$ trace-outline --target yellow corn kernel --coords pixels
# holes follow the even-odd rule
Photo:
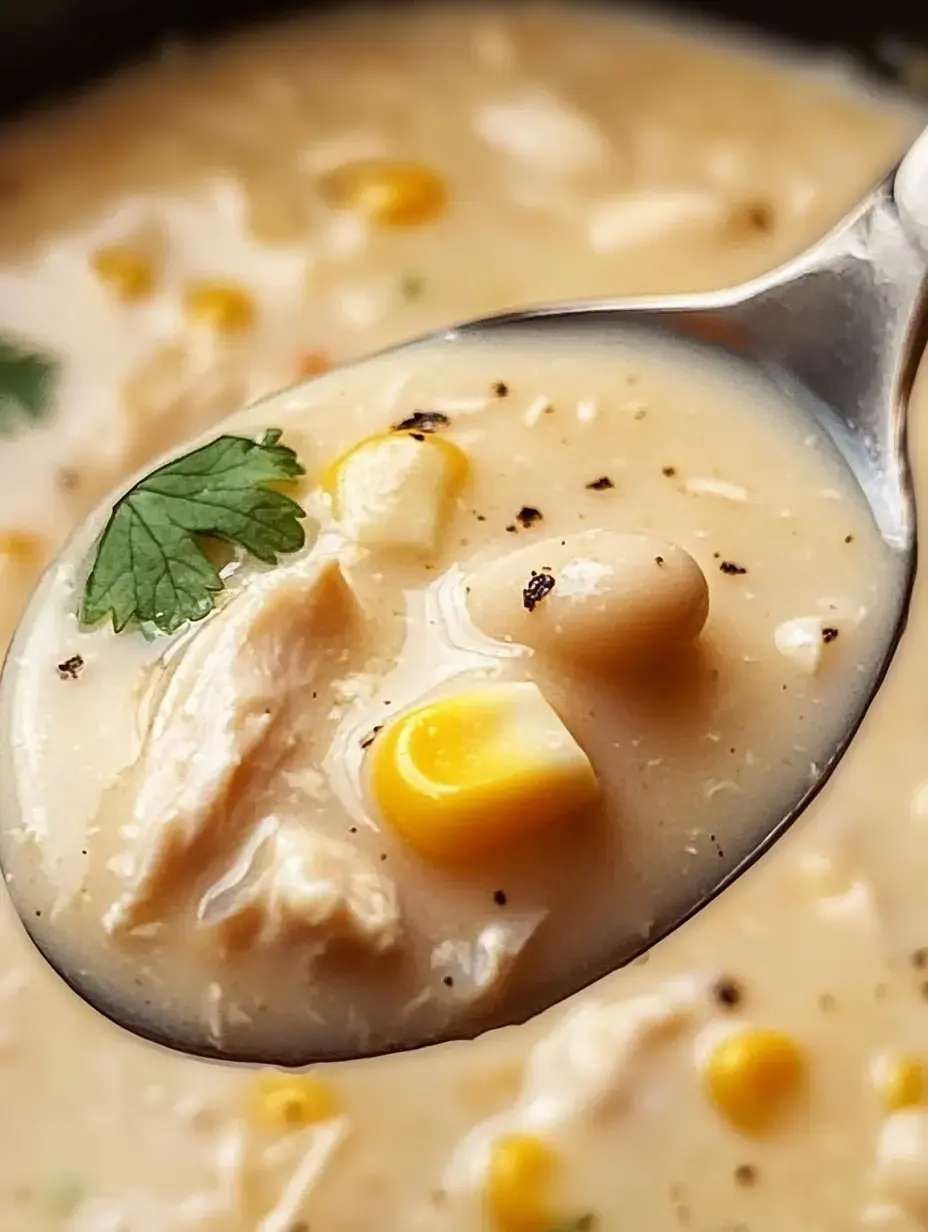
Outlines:
[[[322,487],[331,499],[333,511],[346,533],[357,542],[374,547],[391,547],[430,556],[438,550],[440,537],[455,499],[469,475],[469,459],[458,446],[438,435],[404,431],[390,432],[365,439],[329,464],[322,475]]]
[[[709,1058],[705,1076],[707,1091],[718,1112],[736,1128],[745,1133],[756,1134],[766,1131],[800,1090],[805,1076],[806,1065],[804,1056],[798,1045],[787,1035],[769,1029],[746,1029],[728,1036],[716,1045]]]
[[[906,1055],[896,1055],[882,1058],[875,1071],[875,1082],[884,1110],[888,1114],[920,1105],[925,1102],[926,1090],[926,1072],[924,1064],[917,1058]]]
[[[127,246],[107,246],[97,250],[91,257],[92,268],[103,285],[122,301],[129,302],[144,298],[152,292],[155,280],[154,268],[149,258]]]
[[[500,1232],[541,1232],[551,1221],[548,1193],[557,1162],[555,1154],[544,1141],[530,1134],[512,1134],[501,1139],[494,1145],[489,1162],[486,1184],[486,1202],[493,1227]]]
[[[598,782],[588,758],[533,682],[507,682],[443,698],[411,709],[390,722],[370,750],[372,793],[383,817],[411,848],[426,858],[446,863],[472,863],[557,822],[568,822],[598,798]]]
[[[389,228],[398,228],[421,225],[433,221],[443,214],[447,199],[447,190],[442,177],[430,168],[416,163],[375,159],[352,162],[330,172],[321,182],[322,197],[334,208],[352,210],[362,214],[378,225]]]
[[[16,564],[25,565],[38,564],[43,558],[45,554],[45,542],[42,537],[32,532],[16,529],[0,528],[0,558],[4,558]]]
[[[225,334],[240,333],[252,327],[257,316],[253,300],[247,292],[234,284],[215,281],[206,281],[195,284],[187,290],[185,301],[188,314],[194,321],[208,326],[218,333]]]
[[[259,1078],[250,1094],[250,1109],[253,1122],[263,1128],[281,1131],[293,1130],[330,1119],[338,1113],[337,1102],[330,1086],[320,1078],[310,1075],[290,1075],[271,1073]]]

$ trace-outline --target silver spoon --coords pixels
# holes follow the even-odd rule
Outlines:
[[[906,623],[916,562],[915,502],[905,444],[906,414],[913,381],[928,330],[925,291],[928,268],[928,130],[894,170],[832,233],[802,256],[766,276],[727,291],[702,295],[552,305],[473,321],[423,340],[447,343],[477,334],[536,331],[554,346],[569,333],[647,328],[720,347],[792,384],[817,427],[829,436],[856,477],[882,535],[896,557],[898,583],[878,646],[874,647],[872,674],[831,757],[820,765],[818,777],[784,815],[751,818],[754,831],[726,863],[721,860],[712,878],[654,920],[646,937],[621,937],[607,955],[555,985],[540,986],[511,1004],[504,998],[482,1016],[468,1019],[454,1035],[470,1037],[487,1029],[524,1020],[630,961],[681,924],[729,885],[784,833],[821,789],[847,749],[883,679]],[[13,881],[9,888],[28,932],[49,962],[74,989],[102,1013],[140,1036],[182,1051],[225,1059],[301,1064],[401,1050],[439,1041],[435,1036],[355,1038],[321,1054],[309,1041],[294,1041],[284,1055],[269,1056],[248,1047],[223,1048],[205,1032],[179,1031],[150,1008],[116,1003],[87,972],[71,970],[56,954],[53,931],[38,935]],[[12,825],[7,818],[0,830],[0,860],[7,863]]]

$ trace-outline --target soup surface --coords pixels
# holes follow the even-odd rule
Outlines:
[[[83,512],[147,461],[253,398],[332,364],[448,321],[541,298],[707,288],[745,279],[794,253],[824,231],[883,171],[903,144],[913,118],[836,80],[604,15],[528,9],[512,15],[458,10],[273,30],[208,52],[173,49],[158,64],[7,132],[0,143],[0,375],[5,382],[0,409],[0,622],[9,634],[44,563]],[[141,1043],[102,1021],[41,964],[6,905],[0,1009],[0,1227],[14,1231],[361,1232],[375,1220],[385,1230],[598,1228],[919,1229],[928,1219],[924,883],[928,797],[920,680],[927,654],[920,587],[912,621],[893,671],[856,744],[816,806],[776,849],[716,903],[637,963],[528,1025],[408,1057],[287,1075],[194,1062]],[[752,575],[724,575],[696,550],[714,596],[725,581],[742,602]],[[622,492],[609,460],[588,478],[613,477],[616,489],[578,493],[575,515]],[[916,415],[912,446],[919,481],[928,444]],[[80,667],[62,658],[63,686],[82,683]],[[513,486],[514,501],[549,510]],[[851,596],[863,582],[845,562]]]
[[[112,501],[81,531],[40,590],[14,645],[5,690],[4,816],[22,819],[3,851],[15,901],[44,947],[112,1002],[148,1018],[163,1039],[174,1029],[198,1051],[291,1062],[438,1039],[522,1018],[608,969],[617,954],[631,957],[743,860],[790,809],[828,761],[886,644],[884,605],[900,584],[898,560],[881,538],[849,471],[814,421],[735,361],[642,332],[584,341],[570,335],[424,343],[331,374],[255,405],[223,423],[222,448],[286,462],[292,446],[305,473],[288,485],[308,516],[304,544],[269,566],[238,552],[224,567],[228,586],[201,624],[181,624],[173,607],[195,587],[188,566],[139,629],[139,616],[118,631],[92,609],[98,578],[121,626],[125,616],[108,563],[126,521],[133,555],[116,567],[140,597],[141,561],[161,510],[183,518],[183,504],[162,505],[170,471],[142,480],[96,544]],[[223,452],[218,487],[202,494],[205,510],[228,498],[231,469]],[[299,511],[274,492],[263,518]],[[171,570],[180,549],[167,545],[152,566]],[[209,469],[216,434],[203,447],[198,473]]]

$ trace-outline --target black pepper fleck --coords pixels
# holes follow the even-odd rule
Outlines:
[[[425,439],[425,434],[419,432],[413,431],[408,434],[415,440],[422,443]]]
[[[839,637],[839,630],[835,627],[829,626],[822,629],[822,639],[825,644],[829,644]]]
[[[537,507],[523,506],[516,515],[517,520],[523,528],[527,528],[538,523],[543,519],[543,515]]]
[[[665,562],[663,556],[659,555],[655,557],[655,563],[659,566],[663,566]]]
[[[735,1170],[734,1177],[737,1184],[746,1187],[754,1186],[757,1182],[758,1178],[758,1172],[756,1166],[749,1164],[741,1164]]]
[[[450,424],[450,418],[443,413],[432,411],[422,411],[418,410],[394,426],[393,431],[412,430],[431,433]]]
[[[383,723],[377,723],[377,727],[372,727],[365,737],[361,737],[361,749],[369,749],[373,743],[377,739],[378,733],[383,732]]]
[[[443,984],[447,987],[453,987],[454,983],[453,977],[449,975],[443,976]]]
[[[914,951],[910,957],[911,965],[918,970],[922,970],[928,967],[928,948],[923,947]]]
[[[720,571],[724,574],[732,576],[739,575],[743,575],[747,573],[746,568],[732,561],[722,561],[720,565]]]
[[[76,680],[83,669],[85,664],[84,658],[79,654],[75,654],[57,665],[57,673],[62,680]]]
[[[662,467],[662,476],[670,478],[676,476],[676,468],[670,465]]]
[[[508,385],[502,381],[493,382],[492,391],[495,396],[501,398],[507,397],[510,391]]]
[[[854,540],[853,534],[847,534],[844,539],[845,544],[851,544]]]
[[[500,906],[504,906],[507,904],[508,900],[505,890],[499,889],[494,891],[493,898],[495,903]]]
[[[597,479],[588,483],[585,485],[588,490],[599,491],[609,490],[614,488],[614,483],[608,476],[604,475]]]
[[[509,533],[516,533],[518,528],[515,524],[508,524],[505,529]]]
[[[734,980],[728,977],[723,977],[714,984],[712,991],[713,997],[717,1004],[727,1009],[733,1009],[742,1004],[744,995],[741,986]]]
[[[75,468],[65,467],[59,470],[56,475],[56,484],[59,490],[66,493],[70,493],[75,491],[80,487],[81,481],[80,473]]]
[[[769,234],[775,229],[775,212],[771,203],[763,199],[739,203],[733,210],[729,218],[729,229],[734,236],[744,238],[752,235]]]
[[[555,579],[549,571],[543,570],[539,572],[533,570],[530,578],[523,590],[523,605],[527,611],[532,612],[535,608],[556,585]]]

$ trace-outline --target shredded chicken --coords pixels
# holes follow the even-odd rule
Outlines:
[[[227,944],[235,948],[300,943],[317,939],[323,948],[335,941],[358,942],[379,953],[388,950],[399,940],[401,920],[396,886],[380,867],[347,842],[335,841],[295,821],[269,817],[258,827],[231,870],[202,897],[197,914],[202,923],[219,926]]]
[[[675,1037],[696,1020],[704,994],[702,982],[694,977],[667,981],[652,993],[611,1004],[599,1001],[583,1003],[563,1018],[533,1049],[528,1062],[522,1092],[509,1108],[475,1126],[459,1145],[444,1178],[450,1191],[465,1191],[481,1187],[494,1141],[507,1134],[525,1132],[552,1136],[606,1102],[622,1095],[633,1081],[642,1057]]]
[[[313,558],[264,576],[194,631],[178,659],[150,725],[140,757],[130,776],[131,822],[138,834],[138,848],[130,853],[129,886],[106,915],[108,929],[120,932],[164,918],[190,899],[195,886],[214,868],[228,867],[250,831],[263,788],[282,767],[292,743],[295,723],[304,720],[320,677],[333,656],[333,646],[343,647],[360,621],[358,605],[336,561]]]

